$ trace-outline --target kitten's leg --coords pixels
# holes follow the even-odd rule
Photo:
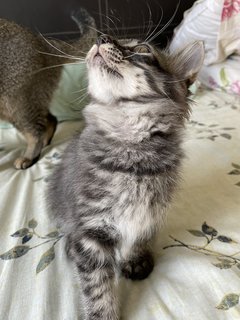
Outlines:
[[[148,277],[148,276],[152,271],[154,266],[154,262],[152,254],[148,246],[141,243],[142,244],[135,244],[132,248],[128,248],[123,245],[119,253],[120,258],[119,261],[119,265],[122,275],[128,279],[137,280],[142,280]]]
[[[23,133],[27,141],[27,148],[23,156],[20,157],[15,160],[14,165],[16,169],[25,169],[29,167],[35,163],[38,159],[40,155],[42,148],[49,144],[52,138],[56,128],[57,121],[55,117],[49,113],[46,120],[46,124],[41,126],[37,125],[31,124],[31,128],[27,129]]]
[[[95,240],[84,238],[77,242],[68,239],[67,250],[69,257],[75,261],[79,273],[83,295],[85,302],[85,306],[86,320],[119,320],[118,311],[118,305],[116,295],[116,288],[117,284],[114,266],[114,261],[112,251],[110,248],[105,247],[100,243]]]

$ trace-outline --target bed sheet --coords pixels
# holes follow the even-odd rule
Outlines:
[[[158,233],[154,247],[155,259],[155,268],[149,278],[141,282],[121,280],[120,290],[123,320],[235,320],[240,319],[239,297],[240,293],[240,136],[240,101],[238,97],[219,92],[200,90],[196,96],[186,134],[184,146],[186,153],[182,172],[183,180],[169,212],[167,225]],[[16,171],[12,165],[15,158],[23,150],[25,143],[21,135],[13,128],[0,130],[0,287],[0,320],[77,320],[77,314],[82,305],[77,293],[79,284],[76,283],[72,264],[67,260],[64,250],[64,239],[50,220],[46,207],[44,195],[48,181],[48,177],[54,167],[61,159],[61,154],[71,136],[84,125],[79,121],[67,121],[59,124],[51,145],[45,148],[37,164],[25,171]]]

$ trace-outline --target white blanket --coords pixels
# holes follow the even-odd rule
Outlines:
[[[187,132],[185,145],[186,157],[183,168],[183,181],[170,211],[167,226],[158,234],[155,247],[155,269],[149,278],[141,282],[122,281],[121,288],[123,320],[213,320],[240,320],[239,296],[240,292],[240,121],[240,99],[222,92],[202,91],[197,95],[190,122],[187,126]],[[57,162],[61,160],[61,154],[68,140],[80,126],[81,122],[68,122],[60,123],[51,145],[45,148],[38,163],[26,171],[16,171],[11,164],[24,147],[25,141],[14,128],[0,130],[0,309],[0,320],[77,320],[77,310],[82,308],[77,295],[78,285],[74,280],[72,264],[67,260],[64,250],[64,240],[50,221],[45,204],[44,193],[48,182],[47,177]]]

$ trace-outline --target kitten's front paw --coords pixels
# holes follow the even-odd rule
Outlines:
[[[24,157],[20,157],[16,159],[14,163],[14,167],[19,170],[22,169],[26,169],[31,166],[34,162],[33,160],[28,159]]]
[[[135,280],[142,280],[148,277],[148,275],[152,272],[154,265],[154,261],[151,253],[150,252],[146,252],[142,254],[142,255],[132,259],[133,260],[127,261],[122,263],[121,268],[122,273],[125,278]]]

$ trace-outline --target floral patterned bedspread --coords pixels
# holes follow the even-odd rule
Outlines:
[[[193,112],[188,124],[185,144],[186,156],[183,167],[183,180],[169,213],[167,225],[158,234],[155,245],[155,268],[150,277],[142,282],[121,281],[120,290],[123,320],[210,320],[214,319],[223,320],[240,319],[240,154],[240,98],[223,92],[199,90],[192,108]],[[75,283],[73,265],[68,261],[64,252],[64,237],[50,220],[45,203],[45,192],[50,172],[61,159],[61,154],[69,138],[83,125],[79,121],[60,122],[51,146],[45,148],[38,163],[26,171],[17,171],[11,166],[14,160],[24,147],[25,143],[20,134],[13,128],[0,130],[0,320],[77,320],[77,313],[82,303],[77,294],[79,284]]]

